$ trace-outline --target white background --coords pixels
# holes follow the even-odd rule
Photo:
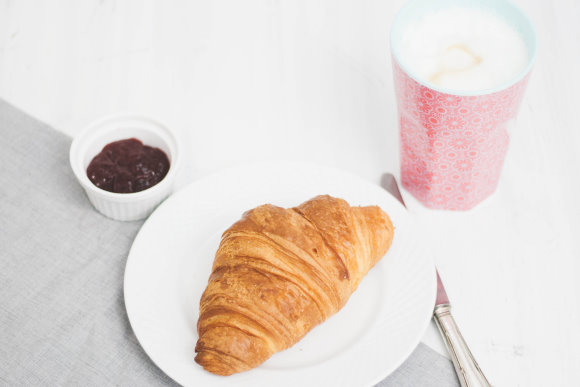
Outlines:
[[[404,0],[340,0],[97,1],[0,1],[0,97],[71,136],[91,121],[107,114],[128,110],[159,118],[177,131],[186,148],[185,166],[179,179],[180,185],[216,170],[246,161],[281,159],[306,160],[342,168],[378,183],[382,172],[391,171],[398,175],[399,162],[396,112],[387,30]],[[492,383],[498,386],[565,386],[579,383],[580,371],[580,124],[577,113],[580,108],[580,3],[573,1],[516,0],[537,25],[540,51],[515,130],[497,193],[470,212],[454,213],[427,210],[404,192],[410,211],[432,232],[436,260],[454,306],[454,314],[478,361]],[[424,340],[441,351],[439,339],[431,329]]]

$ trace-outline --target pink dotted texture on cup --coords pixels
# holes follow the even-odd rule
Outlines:
[[[394,59],[393,63],[395,90],[398,103],[400,134],[401,173],[403,186],[427,207],[438,209],[457,210],[468,210],[493,193],[497,186],[509,142],[507,127],[510,121],[515,118],[527,84],[528,76],[506,89],[490,94],[467,96],[448,94],[436,91],[419,83],[407,75]]]

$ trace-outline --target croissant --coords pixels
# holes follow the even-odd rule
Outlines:
[[[224,232],[214,261],[211,275],[200,302],[200,313],[197,326],[199,337],[195,349],[197,353],[195,361],[208,371],[218,375],[229,375],[251,369],[261,364],[273,354],[292,346],[314,327],[341,309],[367,272],[384,256],[391,244],[394,233],[393,226],[388,216],[377,206],[351,207],[346,201],[326,195],[316,197],[294,208],[286,209],[269,204],[260,206],[244,213],[241,219]]]

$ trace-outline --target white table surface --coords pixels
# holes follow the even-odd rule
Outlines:
[[[388,39],[389,24],[404,1],[317,0],[125,1],[96,0],[40,1],[0,1],[0,97],[71,136],[92,120],[119,111],[134,111],[163,120],[178,133],[187,150],[180,185],[221,168],[247,161],[282,159],[304,160],[339,167],[378,183],[382,172],[392,171],[399,176],[398,135]],[[494,386],[569,386],[580,381],[580,132],[578,91],[580,87],[580,2],[561,0],[556,4],[540,0],[517,0],[537,25],[540,53],[519,116],[499,187],[495,195],[470,212],[456,213],[427,210],[404,191],[409,209],[433,233],[436,261],[454,305],[454,314],[479,363]],[[439,351],[445,351],[433,326],[423,340]]]

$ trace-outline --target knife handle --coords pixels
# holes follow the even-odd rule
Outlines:
[[[434,314],[435,320],[440,331],[445,341],[446,346],[450,354],[460,382],[462,387],[477,387],[482,386],[486,387],[491,386],[481,370],[463,338],[455,321],[450,311],[451,307],[448,303],[435,306]]]

